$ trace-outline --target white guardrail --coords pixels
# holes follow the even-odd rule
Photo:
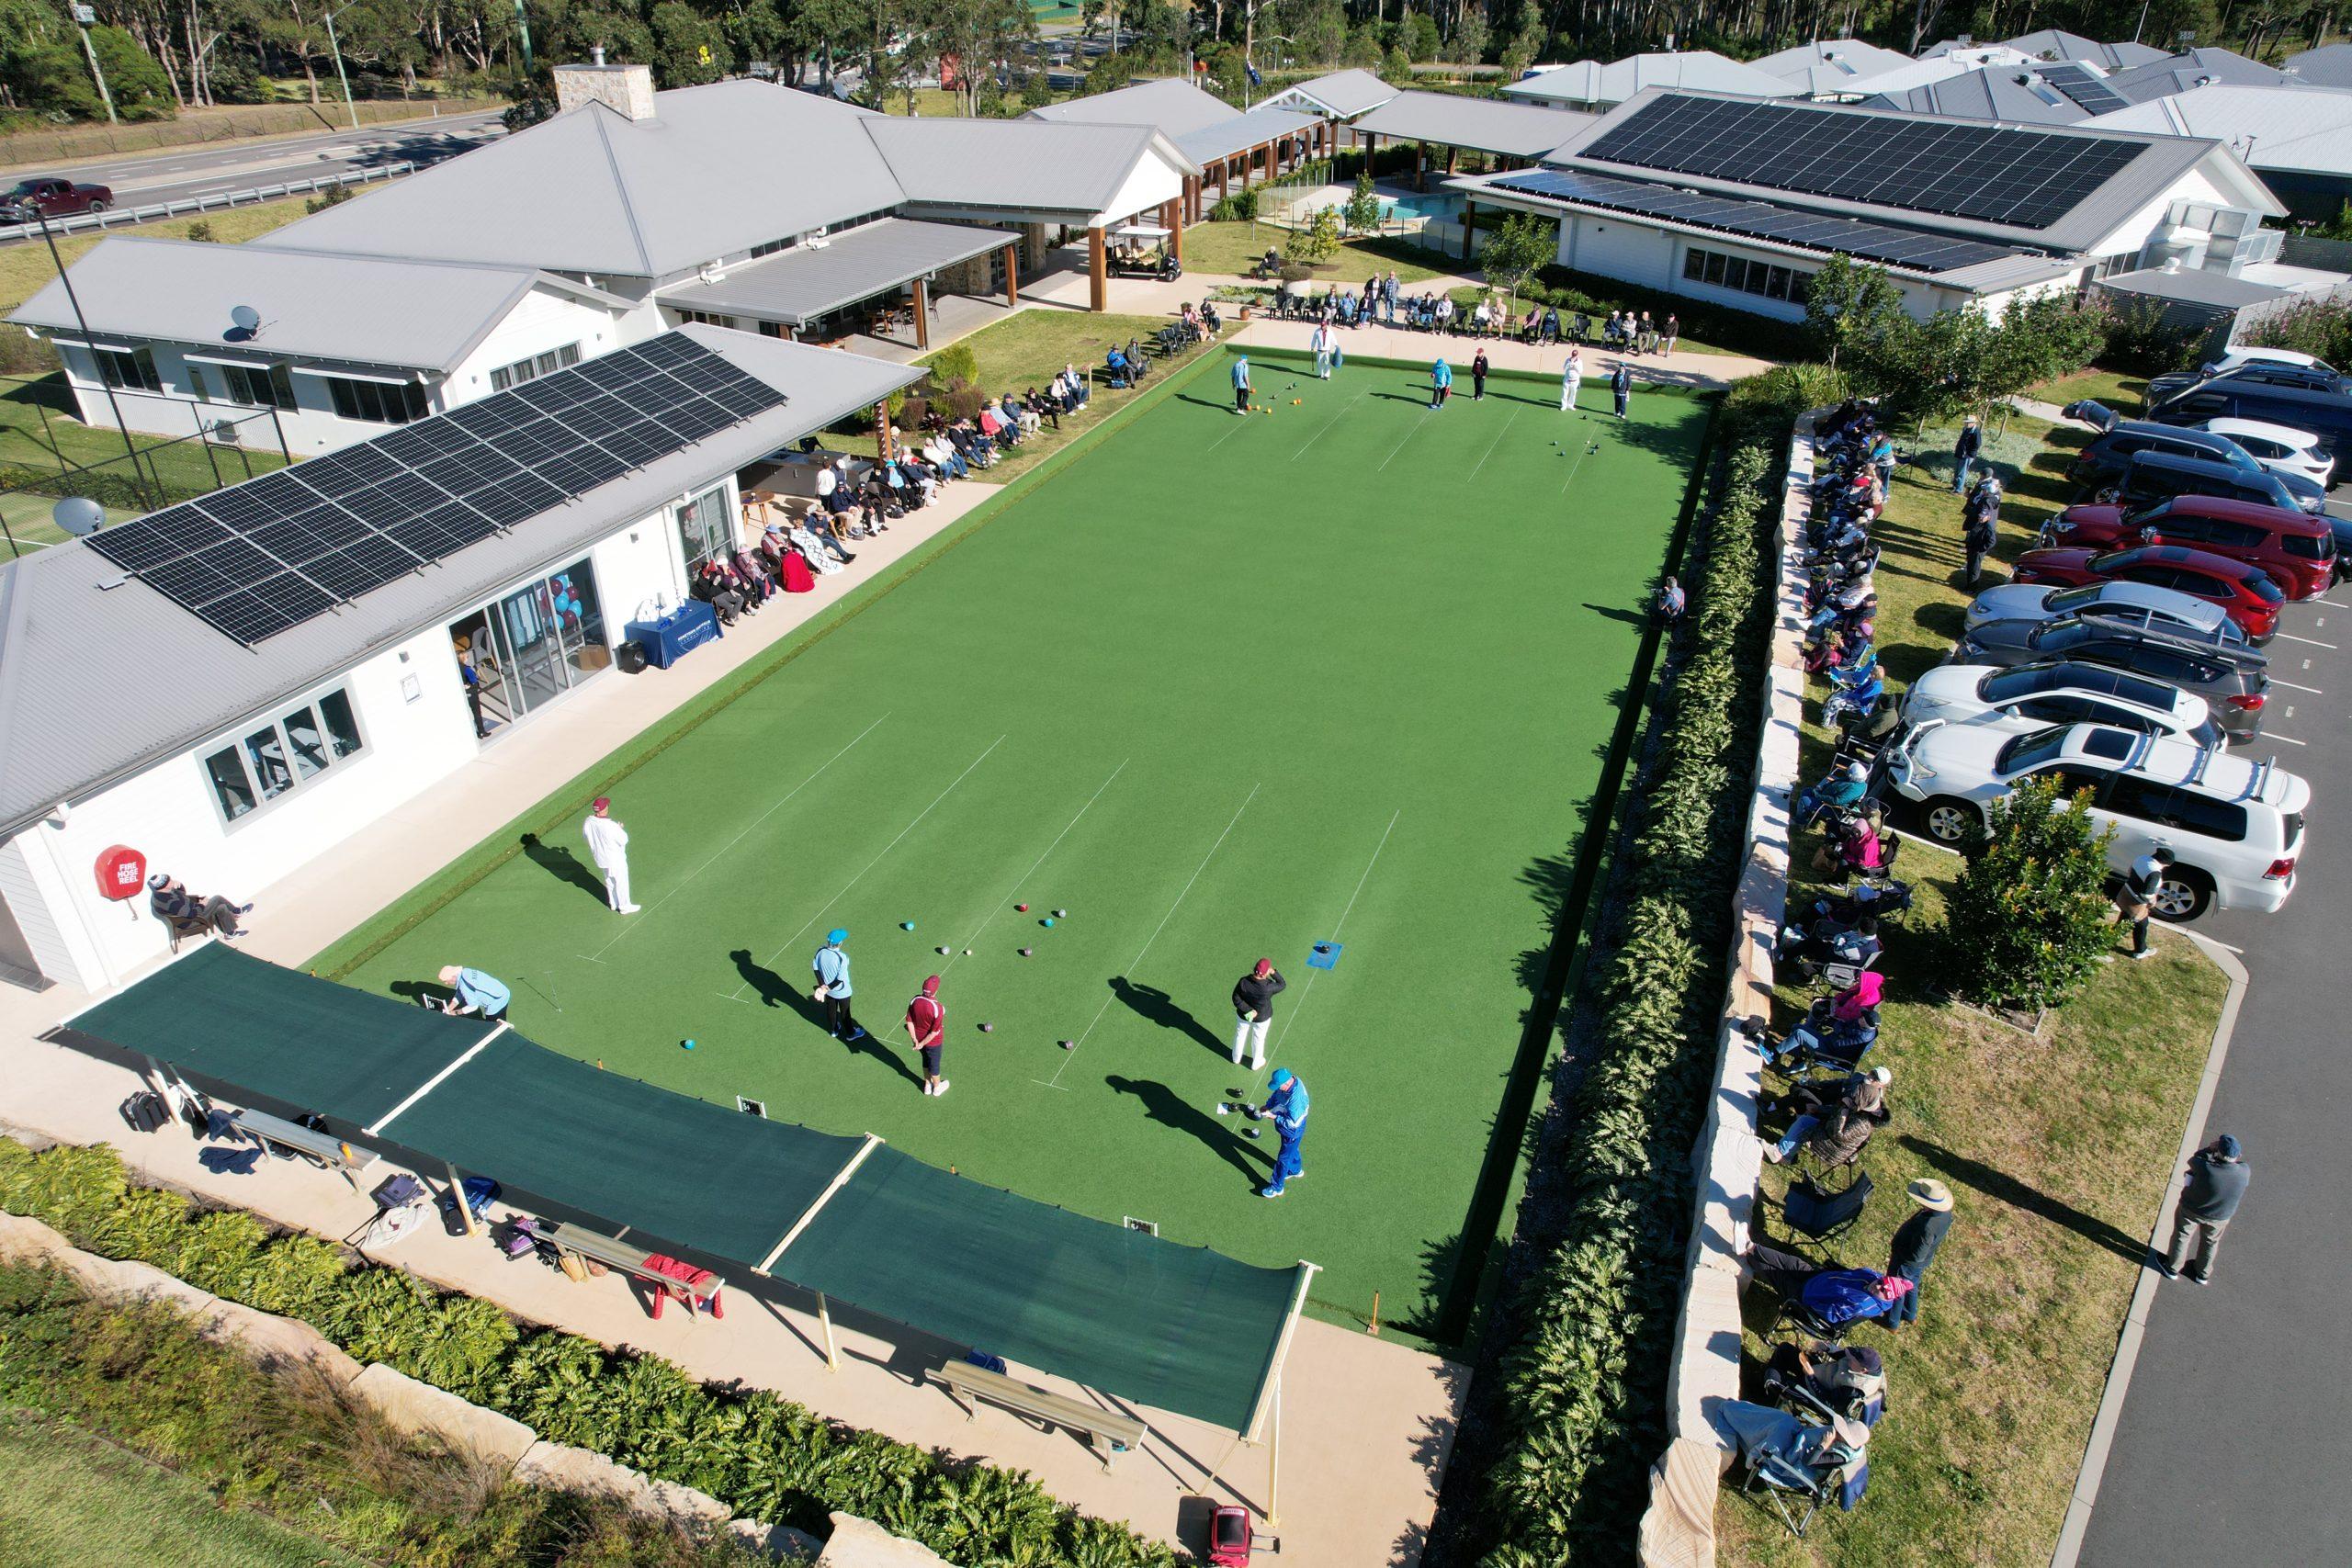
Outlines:
[[[326,189],[395,178],[416,171],[418,164],[404,161],[376,167],[348,170],[328,175],[134,208],[119,208],[51,220],[48,226],[52,233],[61,234],[131,226],[145,222],[258,203]],[[39,224],[0,225],[0,244],[37,237],[41,231]]]

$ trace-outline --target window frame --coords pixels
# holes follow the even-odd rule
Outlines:
[[[152,346],[143,345],[129,350],[115,349],[91,345],[89,349],[101,385],[110,390],[135,393],[162,394],[164,389],[160,371],[156,367]]]
[[[582,344],[576,340],[493,368],[489,372],[492,392],[503,392],[528,382],[578,365],[582,359]]]
[[[389,383],[322,374],[318,378],[325,384],[335,416],[350,422],[400,426],[419,422],[433,415],[424,387],[413,381]]]
[[[191,752],[223,829],[233,832],[335,773],[340,765],[367,758],[373,749],[348,679],[312,689],[298,697],[282,701],[220,733]],[[272,744],[286,782],[273,789],[265,789],[255,761],[256,741]],[[306,773],[288,722],[309,714],[315,743],[315,770]],[[326,705],[336,700],[349,730],[348,744]],[[230,811],[232,786],[248,803],[241,811]]]

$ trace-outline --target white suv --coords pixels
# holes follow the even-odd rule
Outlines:
[[[2311,789],[2300,776],[2193,742],[2091,724],[2052,726],[2024,732],[1931,719],[1908,729],[1892,747],[1887,776],[1896,793],[1921,807],[1921,820],[1930,839],[1955,847],[1990,818],[1991,806],[2026,778],[2055,774],[2068,795],[2089,788],[2094,823],[2117,829],[2108,852],[2110,868],[2120,874],[2152,848],[2167,848],[2176,859],[2153,904],[2160,919],[2188,921],[2212,906],[2275,911],[2291,896]]]

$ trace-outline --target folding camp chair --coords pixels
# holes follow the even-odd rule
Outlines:
[[[1782,1211],[1789,1229],[1814,1242],[1827,1244],[1852,1228],[1858,1222],[1875,1186],[1867,1172],[1859,1172],[1849,1185],[1840,1190],[1826,1190],[1810,1176],[1801,1177],[1791,1184],[1782,1201]]]

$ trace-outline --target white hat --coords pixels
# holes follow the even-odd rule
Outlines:
[[[1893,1074],[1890,1068],[1883,1066],[1871,1070],[1870,1077],[1872,1081],[1882,1086],[1891,1083]]]

